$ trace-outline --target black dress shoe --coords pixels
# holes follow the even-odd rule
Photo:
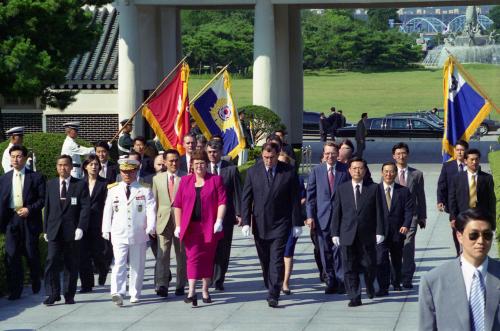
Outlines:
[[[269,307],[274,308],[278,307],[278,301],[277,299],[269,298],[267,299],[268,305]]]
[[[291,295],[292,293],[290,289],[282,289],[283,294],[287,295]]]
[[[337,291],[337,289],[333,287],[326,287],[324,293],[327,294],[335,294]]]
[[[41,288],[41,284],[40,280],[36,280],[38,281],[33,281],[32,286],[32,292],[33,294],[37,294],[39,293]]]
[[[401,286],[397,285],[396,285],[394,286],[393,287],[394,291],[402,291],[402,290]]]
[[[354,307],[361,306],[362,304],[361,300],[353,300],[351,299],[348,304],[348,307]]]
[[[388,290],[384,290],[380,289],[382,290],[377,291],[375,295],[377,297],[381,297],[388,296],[389,292],[388,294]]]
[[[60,295],[54,296],[56,295],[50,295],[43,301],[43,305],[44,304],[48,306],[52,305],[56,302],[61,300],[61,299]]]
[[[367,295],[369,299],[373,299],[375,295],[375,291],[373,287],[371,286],[372,287],[367,287],[366,289]]]
[[[340,294],[345,294],[346,292],[345,288],[346,287],[342,286],[338,288],[337,293]]]
[[[403,287],[406,289],[412,289],[413,287],[412,283],[410,282],[403,282]]]
[[[79,293],[88,293],[92,292],[92,287],[82,287],[79,291]]]
[[[106,281],[107,275],[106,273],[102,273],[104,274],[99,274],[98,280],[98,284],[101,286],[105,285]]]
[[[156,290],[156,294],[161,297],[168,297],[168,290],[165,286],[161,286]]]
[[[215,285],[215,290],[220,291],[224,291],[225,289],[223,285],[222,284],[220,285]]]
[[[204,303],[212,303],[212,300],[210,295],[209,294],[207,298],[202,297],[203,304]]]
[[[195,294],[194,296],[190,297],[186,297],[184,300],[185,303],[192,303],[192,307],[196,307],[197,305],[197,295]]]
[[[75,304],[75,301],[73,297],[65,297],[65,304]]]
[[[177,296],[181,296],[185,295],[185,291],[184,288],[179,288],[175,290],[175,295]]]

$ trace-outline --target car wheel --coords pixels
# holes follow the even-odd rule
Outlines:
[[[478,129],[479,134],[482,135],[486,135],[488,132],[488,126],[485,124],[481,124]]]

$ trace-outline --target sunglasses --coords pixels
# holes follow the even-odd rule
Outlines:
[[[482,236],[484,240],[489,241],[491,241],[493,237],[493,231],[486,231],[484,232],[473,232],[469,233],[468,238],[469,236],[469,240],[473,241],[478,240],[479,237]]]

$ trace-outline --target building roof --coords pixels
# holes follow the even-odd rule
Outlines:
[[[98,22],[102,27],[102,33],[95,47],[90,51],[79,55],[71,61],[66,77],[67,81],[65,85],[57,87],[62,88],[95,89],[117,89],[118,67],[118,38],[119,34],[118,27],[118,13],[116,9],[108,7],[92,10],[93,14],[92,22]]]

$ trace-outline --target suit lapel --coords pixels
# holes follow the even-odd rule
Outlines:
[[[489,257],[488,266],[488,275],[487,273],[485,288],[486,286],[485,324],[485,330],[493,330],[494,321],[497,317],[496,312],[498,308],[498,304],[500,301],[500,280],[498,276],[500,273],[500,264]]]
[[[466,292],[465,283],[462,272],[460,258],[455,258],[453,265],[453,269],[449,274],[449,279],[447,283],[447,291],[445,292],[449,297],[449,302],[454,304],[454,309],[449,310],[456,316],[455,317],[460,323],[462,325],[461,330],[470,330],[470,320],[469,305]]]
[[[365,198],[367,195],[368,186],[365,186],[363,182],[362,181],[361,188],[360,201],[357,201],[357,211],[358,215],[359,213],[362,209],[365,203]]]
[[[63,205],[62,212],[65,212],[69,205],[70,205],[73,193],[75,192],[75,189],[77,181],[72,179],[71,177],[69,186],[67,190],[66,199]]]
[[[25,205],[28,197],[28,194],[31,188],[31,177],[27,170],[24,176],[23,190],[22,194],[23,198],[23,202]]]
[[[397,190],[395,186],[394,185],[394,189],[392,194],[391,205],[391,210],[389,211],[393,211],[395,207],[397,204],[399,197],[400,191],[398,188]]]
[[[413,173],[415,169],[408,167],[407,170],[408,171],[407,178],[406,186],[409,188],[412,187],[414,178],[413,177]]]

